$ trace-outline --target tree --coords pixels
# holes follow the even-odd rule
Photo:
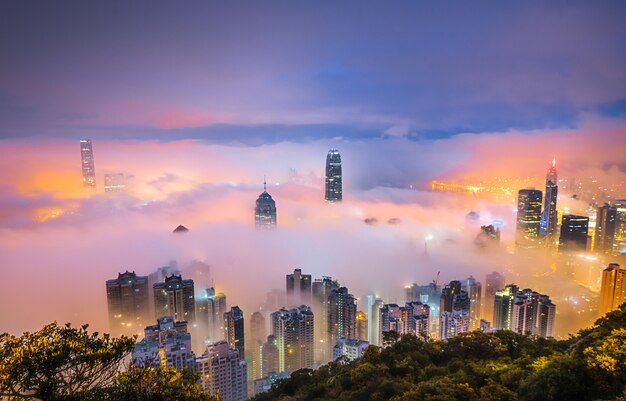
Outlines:
[[[69,323],[60,327],[56,322],[45,326],[41,331],[24,333],[21,337],[15,337],[5,333],[0,335],[0,397],[10,400],[34,398],[44,400],[56,400],[73,398],[81,394],[87,394],[110,384],[118,373],[124,358],[134,347],[135,339],[123,336],[119,338],[111,338],[107,333],[101,336],[96,332],[90,334],[87,330],[88,325],[84,325],[79,328],[73,328]]]

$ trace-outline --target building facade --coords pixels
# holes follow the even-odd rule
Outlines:
[[[542,203],[542,191],[533,189],[523,189],[518,192],[516,238],[516,244],[521,247],[535,247],[540,230],[541,213]]]
[[[89,139],[80,139],[81,160],[83,183],[84,186],[94,188],[96,187],[96,182],[94,160],[93,150],[92,145],[92,141]]]
[[[330,149],[327,155],[326,162],[325,192],[325,200],[328,202],[338,202],[342,201],[342,170],[341,157],[339,151],[336,149]]]
[[[272,333],[275,338],[275,343],[278,350],[279,362],[279,371],[290,373],[303,368],[312,368],[314,364],[314,316],[310,307],[302,305],[302,306],[288,310],[284,308],[271,314],[272,326]]]
[[[271,195],[266,191],[266,184],[264,181],[264,191],[259,196],[256,201],[255,212],[255,227],[258,229],[272,229],[276,227],[277,221],[277,211],[276,204]]]
[[[141,333],[143,329],[152,318],[150,314],[150,302],[148,280],[148,276],[137,276],[135,272],[126,272],[118,274],[118,278],[106,281],[107,300],[109,319],[109,325],[111,334],[118,336],[122,334],[129,335]]]
[[[197,371],[200,375],[200,387],[214,395],[219,394],[220,401],[242,401],[246,400],[248,395],[247,388],[247,367],[246,362],[239,354],[238,350],[230,347],[226,341],[221,341],[208,346],[205,353],[201,357],[197,359],[196,366]]]
[[[183,280],[181,275],[172,275],[165,278],[164,282],[155,284],[153,287],[155,307],[155,316],[157,319],[164,316],[173,316],[176,321],[180,321],[184,320],[192,324],[196,323],[195,314],[195,303],[194,284],[193,280]]]
[[[611,263],[603,270],[600,294],[599,313],[600,316],[617,309],[622,303],[626,302],[626,269],[620,267],[620,265],[615,263]]]

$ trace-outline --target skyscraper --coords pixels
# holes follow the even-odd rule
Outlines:
[[[613,203],[616,209],[616,216],[614,236],[613,243],[613,253],[617,255],[618,254],[626,254],[626,199],[622,200],[615,200]]]
[[[176,321],[186,320],[191,324],[195,324],[195,305],[194,284],[193,280],[183,280],[181,275],[172,275],[165,278],[164,283],[158,283],[153,285],[155,308],[155,314],[157,319],[164,316],[173,316]]]
[[[330,352],[333,345],[330,340],[329,321],[328,317],[330,305],[329,297],[332,292],[340,287],[338,282],[327,276],[320,279],[315,279],[312,285],[312,295],[313,299],[312,306],[312,311],[316,317],[314,330],[315,336],[315,361],[322,364],[329,362],[332,356]]]
[[[266,191],[266,184],[264,181],[264,191],[261,193],[256,201],[255,214],[255,227],[258,229],[271,229],[276,227],[277,221],[277,211],[275,202],[270,194]]]
[[[613,246],[615,233],[617,213],[617,208],[607,203],[597,208],[597,214],[594,241],[594,251],[600,253],[611,255],[613,252]]]
[[[221,341],[208,346],[205,353],[196,361],[196,368],[200,376],[200,384],[201,388],[208,391],[213,395],[219,394],[220,401],[243,401],[247,399],[247,366],[245,360],[239,353],[237,349],[231,348],[226,341]]]
[[[626,302],[626,269],[621,268],[619,264],[613,263],[603,270],[600,294],[599,315],[602,316],[608,312],[612,311],[618,308],[622,303]]]
[[[267,336],[265,324],[265,319],[261,313],[256,311],[250,316],[250,339],[245,348],[251,350],[249,352],[252,364],[251,369],[252,379],[258,379],[263,377],[261,368],[262,364],[261,357],[261,349],[264,341],[266,340]]]
[[[278,349],[279,361],[279,370],[289,373],[305,368],[311,368],[314,363],[314,316],[309,306],[302,306],[288,310],[284,308],[271,314],[273,335],[275,338],[275,343]]]
[[[209,342],[216,342],[224,339],[224,314],[227,310],[226,297],[224,293],[220,292],[216,293],[214,287],[203,290],[197,301],[197,320],[202,331],[206,332],[205,339]]]
[[[380,310],[383,306],[383,300],[379,298],[374,295],[370,295],[372,296],[371,303],[368,295],[368,305],[372,304],[368,308],[368,314],[369,312],[368,321],[369,330],[368,335],[368,341],[373,345],[380,346],[382,341],[380,337]]]
[[[557,179],[556,160],[554,159],[551,166],[548,171],[546,179],[546,188],[544,200],[544,208],[541,216],[540,227],[540,234],[547,237],[549,241],[552,241],[556,233],[557,219],[557,208],[556,210],[558,188]]]
[[[515,302],[515,298],[519,288],[514,284],[508,284],[503,289],[496,291],[494,301],[492,327],[498,330],[504,329],[511,330],[513,326],[513,306]]]
[[[553,337],[555,315],[556,313],[556,306],[552,303],[547,295],[543,295],[529,289],[525,289],[517,292],[513,306],[511,325],[511,330],[521,334],[529,334],[541,337]]]
[[[83,179],[83,183],[85,187],[89,187],[96,188],[96,183],[94,161],[93,151],[92,146],[92,141],[89,139],[80,139],[81,160],[82,172]]]
[[[224,336],[230,347],[231,348],[237,348],[242,359],[245,359],[244,323],[244,316],[242,310],[237,306],[232,306],[229,312],[224,313]]]
[[[325,198],[327,202],[340,202],[342,199],[342,174],[341,157],[339,151],[333,148],[329,150],[326,160]]]
[[[483,308],[482,317],[488,321],[493,324],[494,308],[494,304],[495,296],[497,291],[504,288],[505,284],[505,280],[504,276],[500,273],[496,272],[488,273],[485,280],[485,294],[483,304]]]
[[[119,273],[117,279],[107,280],[106,285],[110,330],[113,335],[117,336],[123,334],[129,335],[141,332],[151,318],[150,313],[148,277],[142,276],[138,276],[133,272],[126,271],[125,273]]]
[[[356,301],[353,295],[348,293],[348,290],[345,286],[331,291],[328,300],[329,304],[327,317],[329,333],[330,347],[333,347],[339,338],[345,338],[352,339],[356,338],[356,312],[357,310]]]
[[[368,341],[368,321],[367,316],[365,312],[359,310],[356,314],[356,339],[364,341]]]
[[[577,251],[575,252],[585,251],[587,247],[589,217],[573,215],[563,215],[561,225],[559,241],[559,251]]]
[[[191,336],[187,330],[187,322],[175,322],[173,316],[165,316],[157,319],[157,324],[145,327],[144,332],[144,338],[136,344],[132,352],[132,359],[134,363],[140,366],[146,365],[153,366],[157,366],[161,364],[168,367],[172,367],[177,370],[186,369],[194,370],[195,366],[195,356],[191,347]]]
[[[539,234],[541,217],[542,197],[542,192],[534,189],[523,189],[518,191],[517,224],[517,233],[516,244],[525,247],[533,247]]]
[[[471,309],[471,302],[468,292],[464,290],[461,282],[455,280],[443,287],[440,302],[439,339],[445,339],[453,337],[460,333],[469,331],[471,319],[470,315]],[[473,289],[476,290],[475,286]]]
[[[470,330],[474,330],[479,328],[481,316],[482,306],[482,297],[481,299],[482,288],[481,283],[477,281],[474,277],[470,276],[470,277],[462,282],[462,289],[467,292],[470,303]]]
[[[261,373],[262,377],[266,377],[269,373],[274,372],[280,372],[280,364],[279,351],[277,345],[276,337],[273,335],[269,335],[266,342],[262,345],[261,350]]]
[[[311,275],[303,275],[301,269],[295,269],[293,274],[286,275],[286,288],[287,300],[291,307],[303,304],[310,305],[311,303],[312,286]]]

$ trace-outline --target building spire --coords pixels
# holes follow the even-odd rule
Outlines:
[[[266,192],[266,177],[264,174],[264,192]]]

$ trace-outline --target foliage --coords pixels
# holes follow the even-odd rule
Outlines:
[[[402,401],[415,400],[442,401],[462,400],[469,401],[532,401],[581,400],[585,401],[617,399],[626,401],[626,305],[600,319],[591,327],[566,340],[547,339],[522,335],[509,331],[499,331],[494,333],[470,332],[445,341],[426,341],[410,335],[399,337],[389,333],[383,333],[383,350],[370,346],[359,360],[346,364],[332,363],[314,371],[309,370],[297,372],[290,378],[277,383],[269,392],[256,396],[252,401],[281,400],[382,400]]]

